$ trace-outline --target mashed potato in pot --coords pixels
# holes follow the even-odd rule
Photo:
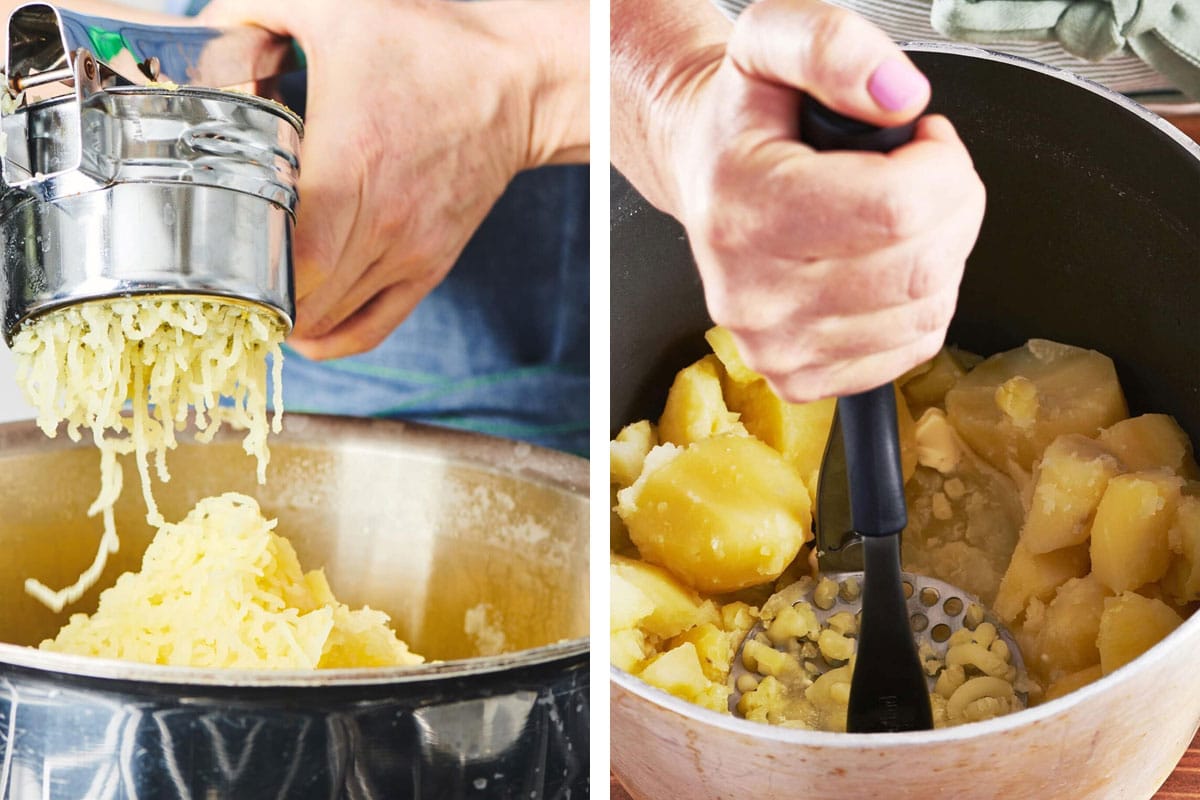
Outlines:
[[[55,638],[40,643],[43,650],[178,666],[263,669],[405,666],[424,662],[389,627],[386,613],[366,607],[354,610],[336,600],[321,569],[303,572],[291,543],[274,531],[277,521],[265,519],[254,499],[233,492],[202,500],[181,522],[163,524],[144,555],[140,571],[126,573],[100,595],[99,608],[93,615],[75,614]]]

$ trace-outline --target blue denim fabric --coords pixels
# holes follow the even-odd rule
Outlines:
[[[471,240],[447,278],[386,341],[369,353],[330,362],[313,362],[288,349],[284,364],[284,403],[288,410],[408,419],[484,432],[583,454],[587,452],[589,397],[588,365],[588,170],[582,166],[544,168],[518,175]]]
[[[314,362],[285,347],[284,398],[285,410],[406,419],[473,430],[586,455],[588,448],[589,392],[588,171],[586,165],[543,168],[518,175],[473,237],[449,275],[387,340],[368,353],[334,361]],[[281,85],[288,105],[303,115],[305,90],[303,75],[287,76]],[[199,13],[208,0],[188,0],[187,13]]]

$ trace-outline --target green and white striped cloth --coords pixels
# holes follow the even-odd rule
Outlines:
[[[968,42],[1066,69],[1162,110],[1200,110],[1200,0],[834,0],[835,4],[854,10],[884,29],[895,41],[953,41]],[[712,0],[727,16],[736,17],[752,0]]]

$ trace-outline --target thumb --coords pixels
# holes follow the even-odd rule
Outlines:
[[[915,118],[929,102],[930,90],[928,81],[883,31],[852,12],[815,0],[763,0],[748,7],[735,24],[726,52],[741,72],[755,78],[800,89],[840,113],[871,124],[891,127]]]

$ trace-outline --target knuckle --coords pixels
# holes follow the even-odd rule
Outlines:
[[[932,334],[943,334],[948,327],[953,311],[953,302],[946,302],[946,292],[931,297],[918,305],[914,317],[913,331],[919,336],[926,337]]]
[[[808,55],[809,69],[821,86],[828,89],[855,86],[858,79],[860,67],[853,58],[847,58],[847,53],[857,53],[861,30],[861,19],[854,14],[842,8],[824,4],[816,13],[809,28],[809,45],[806,51]]]
[[[897,243],[913,237],[919,231],[919,220],[915,204],[918,200],[912,197],[911,193],[901,188],[891,187],[881,192],[868,201],[865,216],[869,223],[879,231],[882,239],[888,243]]]
[[[750,234],[742,224],[731,214],[722,212],[710,207],[705,213],[700,222],[701,235],[708,247],[718,253],[737,253],[743,250],[748,246],[750,239]]]
[[[928,246],[919,246],[912,255],[908,277],[907,296],[909,300],[918,301],[941,292],[947,288],[952,272],[950,264],[944,263],[944,255],[935,253]]]

